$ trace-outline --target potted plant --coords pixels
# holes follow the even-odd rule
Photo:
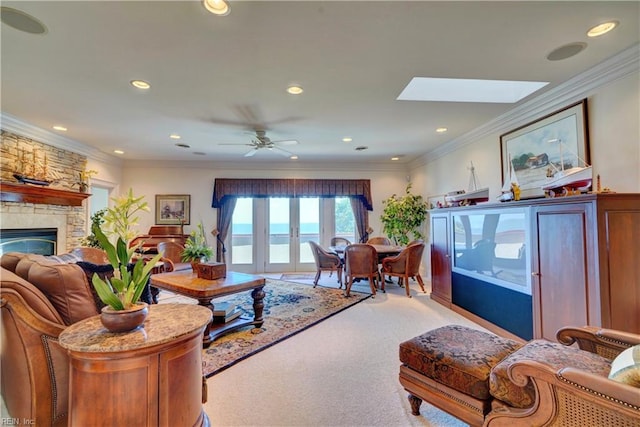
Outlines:
[[[99,242],[93,233],[93,227],[96,226],[100,227],[104,222],[104,216],[107,212],[107,208],[96,211],[91,217],[91,228],[92,232],[90,235],[86,236],[79,241],[81,246],[97,248],[102,249]]]
[[[113,207],[108,208],[104,217],[106,225],[111,227],[111,231],[116,237],[115,246],[109,239],[99,225],[94,223],[91,230],[106,253],[110,263],[114,270],[113,277],[102,279],[97,273],[92,276],[92,283],[100,299],[106,304],[101,313],[101,319],[106,328],[113,332],[120,332],[134,329],[143,323],[148,311],[147,304],[138,301],[146,286],[153,267],[160,259],[162,255],[158,254],[150,260],[144,260],[140,258],[132,265],[132,258],[139,246],[128,247],[128,242],[135,234],[132,228],[137,222],[136,212],[149,210],[147,203],[143,201],[143,197],[134,197],[130,189],[127,195],[117,199],[112,199],[116,202]]]
[[[189,238],[186,240],[181,258],[183,262],[191,262],[194,272],[196,271],[195,264],[202,262],[206,262],[213,257],[213,250],[207,243],[206,236],[204,232],[204,228],[201,221],[197,226],[196,230],[191,231]]]
[[[381,217],[381,221],[383,225],[383,231],[398,244],[405,245],[409,243],[410,239],[410,234],[412,234],[414,239],[421,239],[424,237],[420,230],[420,227],[426,218],[427,210],[427,204],[420,195],[415,195],[410,192],[411,186],[410,182],[406,188],[404,196],[399,197],[395,194],[383,201],[384,208]]]

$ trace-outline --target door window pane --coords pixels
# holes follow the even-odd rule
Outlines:
[[[232,246],[231,251],[233,264],[253,264],[253,199],[249,198],[238,198],[232,219],[231,230],[232,235],[231,238]]]
[[[335,231],[334,235],[337,237],[342,237],[348,239],[351,243],[356,243],[355,222],[350,200],[349,198],[335,198]]]
[[[290,263],[290,206],[288,198],[269,198],[269,263],[273,264],[278,263]]]
[[[299,245],[299,263],[314,263],[314,258],[310,247],[307,242],[311,240],[319,243],[320,237],[320,219],[319,198],[300,198],[299,211],[300,224]]]

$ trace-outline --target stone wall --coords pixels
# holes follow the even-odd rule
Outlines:
[[[0,172],[2,181],[17,182],[13,175],[19,162],[19,158],[25,153],[27,159],[33,159],[34,149],[37,161],[41,162],[46,154],[48,167],[52,172],[50,177],[55,178],[50,187],[73,191],[78,191],[78,178],[81,171],[85,170],[87,161],[85,156],[55,147],[2,130],[0,134],[1,138],[0,151],[1,155]],[[25,203],[5,202],[0,202],[0,214],[2,221],[1,228],[50,228],[54,227],[58,229],[58,242],[57,253],[64,253],[79,245],[79,240],[86,235],[86,227],[87,219],[86,202],[80,207]]]

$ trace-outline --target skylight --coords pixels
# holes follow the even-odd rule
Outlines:
[[[529,95],[548,84],[548,82],[540,82],[493,80],[463,79],[414,77],[399,95],[397,100],[420,101],[463,102],[494,103],[514,103]]]

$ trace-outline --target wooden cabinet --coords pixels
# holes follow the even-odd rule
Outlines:
[[[431,299],[449,307],[451,303],[451,265],[449,245],[449,218],[447,214],[440,214],[433,212],[430,214],[431,226],[431,235]]]
[[[201,405],[206,397],[203,392],[202,355],[202,332],[211,319],[211,311],[203,307],[183,304],[158,304],[150,307],[149,314],[143,327],[127,333],[108,333],[101,324],[98,315],[72,325],[60,334],[60,344],[67,349],[70,361],[69,388],[69,426],[209,426],[210,422]]]
[[[551,199],[542,199],[503,203],[489,203],[476,206],[451,208],[431,211],[431,262],[433,299],[500,333],[510,329],[500,325],[500,307],[508,308],[513,302],[508,293],[495,293],[504,296],[505,300],[482,301],[482,305],[492,304],[491,312],[499,317],[487,320],[462,297],[467,293],[478,292],[472,299],[485,295],[497,286],[495,269],[492,277],[462,271],[453,264],[453,218],[466,213],[473,215],[489,211],[492,215],[513,212],[517,210],[523,211],[529,219],[526,231],[531,248],[526,250],[524,261],[530,271],[531,302],[533,338],[543,338],[554,340],[557,329],[569,325],[589,325],[640,333],[640,194],[610,194],[582,195]]]
[[[533,208],[532,247],[533,262],[532,273],[533,309],[534,319],[534,337],[555,340],[556,331],[564,326],[601,325],[601,320],[596,299],[590,300],[590,295],[597,295],[594,252],[594,229],[588,226],[593,223],[592,205],[584,203],[558,204]]]

